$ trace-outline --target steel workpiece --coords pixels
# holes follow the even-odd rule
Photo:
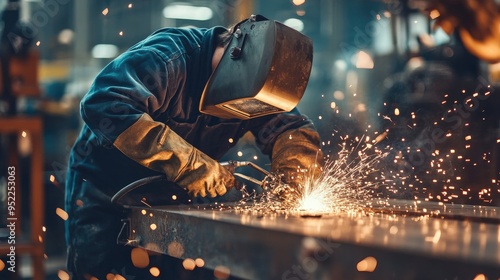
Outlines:
[[[395,200],[377,205],[363,213],[342,213],[314,216],[302,216],[298,213],[281,213],[263,214],[255,211],[239,209],[230,204],[225,206],[195,205],[165,206],[148,208],[127,206],[128,216],[127,226],[121,237],[123,243],[180,258],[203,259],[206,268],[226,267],[232,276],[245,279],[472,279],[482,274],[489,279],[498,279],[500,275],[500,207],[461,205]]]

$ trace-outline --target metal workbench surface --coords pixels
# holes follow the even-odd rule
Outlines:
[[[447,205],[428,202],[418,203],[411,201],[393,201],[372,207],[368,212],[331,214],[318,216],[305,216],[275,213],[262,214],[256,211],[236,209],[230,206],[214,207],[203,205],[184,205],[146,208],[129,207],[129,231],[128,244],[180,258],[203,259],[207,268],[225,267],[232,276],[247,279],[474,279],[482,274],[488,279],[500,279],[500,209],[494,207],[459,205]]]

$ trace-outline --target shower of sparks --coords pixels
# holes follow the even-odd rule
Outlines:
[[[423,201],[435,201],[439,203],[456,203],[491,204],[500,193],[500,172],[495,171],[482,178],[476,177],[472,182],[470,174],[484,174],[495,165],[495,153],[480,145],[486,142],[475,134],[482,122],[488,119],[489,113],[481,107],[489,104],[486,100],[491,97],[490,87],[472,93],[460,90],[459,95],[446,93],[440,103],[449,106],[442,111],[427,111],[388,103],[384,103],[385,111],[377,114],[383,123],[381,132],[374,131],[369,124],[361,139],[355,135],[342,135],[338,141],[331,139],[322,143],[326,157],[327,163],[319,176],[315,178],[304,172],[302,183],[294,187],[281,183],[278,173],[272,178],[268,178],[268,188],[261,192],[244,192],[244,197],[236,209],[261,214],[272,213],[297,214],[305,216],[316,216],[331,213],[365,210],[388,199],[414,200],[417,204]],[[328,154],[324,149],[332,143],[342,143],[342,151]],[[500,141],[498,137],[494,137],[490,144],[497,145]],[[331,136],[339,137],[340,131],[334,130]],[[344,118],[351,117],[351,113],[343,112]],[[440,234],[436,234],[432,240],[438,240]],[[322,115],[321,121],[330,119]],[[385,148],[380,147],[383,140]]]
[[[398,104],[384,104],[388,116],[382,115],[384,120],[389,122],[390,130],[389,136],[393,151],[388,157],[394,161],[394,165],[399,167],[400,177],[392,181],[388,186],[389,191],[400,189],[411,195],[403,198],[408,199],[454,203],[490,204],[499,196],[494,194],[494,189],[500,194],[500,186],[495,177],[499,176],[500,172],[495,171],[495,145],[499,141],[490,140],[486,137],[477,137],[477,133],[486,135],[488,133],[484,128],[492,124],[491,111],[486,110],[494,100],[490,101],[492,88],[488,85],[480,85],[473,92],[464,90],[444,94],[440,104],[444,107],[442,111],[431,111],[420,108],[410,111],[394,109]],[[475,176],[482,173],[487,176]]]
[[[376,189],[385,184],[385,178],[376,174],[378,170],[377,165],[388,153],[358,140],[358,144],[354,147],[349,147],[344,143],[337,159],[327,161],[319,176],[313,177],[314,170],[308,171],[300,170],[297,175],[302,178],[302,182],[295,187],[281,182],[280,175],[276,175],[272,178],[268,178],[267,189],[262,193],[245,193],[244,198],[240,203],[239,210],[248,210],[260,212],[285,212],[289,214],[308,215],[318,215],[345,212],[360,211],[371,204]]]
[[[353,160],[349,159],[352,152],[345,150],[341,152],[339,158],[335,160],[327,162],[322,174],[316,179],[306,178],[303,185],[299,189],[299,198],[294,210],[299,211],[304,211],[308,213],[333,213],[341,211],[347,211],[360,210],[365,207],[369,200],[374,189],[384,184],[384,177],[377,177],[371,178],[378,170],[376,166],[380,159],[387,154],[377,149],[374,153],[367,153],[368,148],[365,148],[359,152],[357,158]]]

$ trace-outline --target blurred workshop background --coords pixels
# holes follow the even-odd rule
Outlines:
[[[44,271],[48,279],[64,279],[65,252],[64,235],[64,182],[69,150],[81,126],[79,102],[102,67],[125,50],[159,28],[188,26],[209,27],[216,25],[228,26],[252,14],[261,14],[298,30],[311,38],[314,46],[314,59],[311,77],[299,109],[314,121],[321,135],[326,156],[334,159],[344,141],[371,143],[375,140],[380,147],[391,146],[384,173],[392,181],[376,193],[399,198],[454,203],[500,206],[500,145],[499,93],[494,89],[500,78],[500,65],[481,61],[465,49],[458,36],[433,28],[433,23],[439,16],[422,8],[426,1],[398,0],[184,0],[90,0],[82,1],[60,0],[0,0],[0,7],[3,11],[2,26],[11,30],[8,34],[3,33],[0,56],[2,63],[0,115],[0,235],[2,259],[8,252],[7,204],[8,167],[15,166],[16,177],[17,257],[19,268],[16,273],[7,272],[7,257],[0,265],[0,279],[42,279],[37,273]],[[224,158],[256,161],[265,166],[268,161],[252,144],[252,136],[247,136]]]

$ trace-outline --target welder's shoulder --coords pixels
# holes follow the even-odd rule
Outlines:
[[[169,61],[174,59],[181,55],[188,53],[188,54],[199,49],[202,44],[203,37],[208,30],[204,28],[163,28],[156,31],[140,42],[131,47],[129,51],[145,50],[145,49],[157,52],[164,60]]]

